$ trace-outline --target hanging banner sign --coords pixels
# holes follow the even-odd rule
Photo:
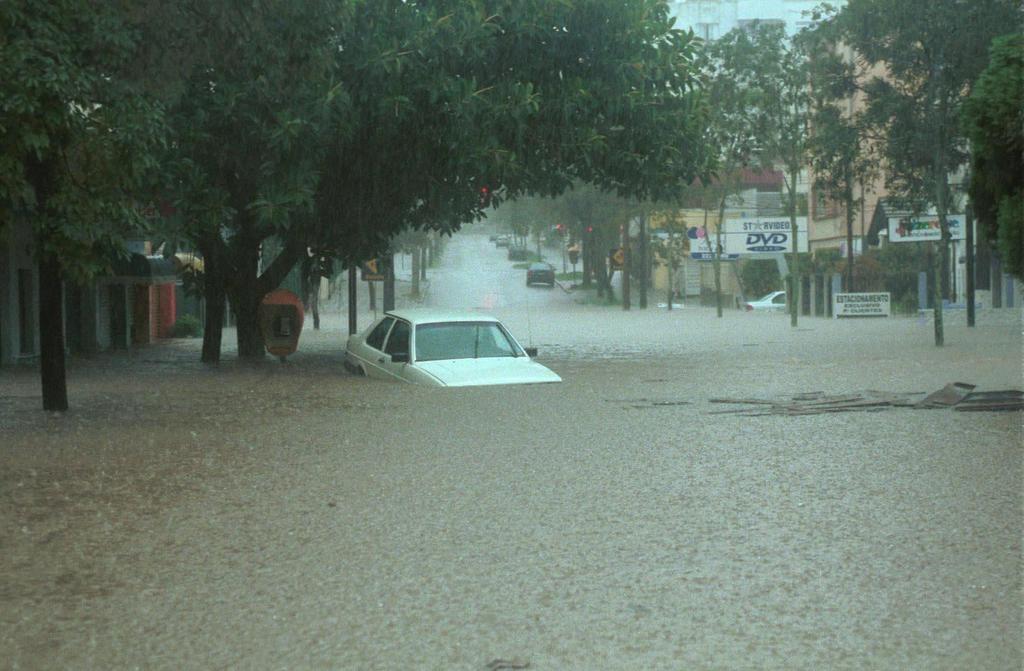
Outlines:
[[[851,317],[887,317],[891,316],[890,305],[890,293],[886,292],[877,293],[834,293],[834,318]]]
[[[893,217],[888,219],[888,232],[890,242],[941,241],[940,221],[937,215],[922,215],[918,216]],[[952,240],[960,240],[965,239],[965,215],[947,215],[946,219]]]
[[[782,217],[769,217],[743,218],[726,220],[723,235],[725,243],[725,250],[728,254],[751,255],[789,253],[793,252],[792,225],[788,216]],[[806,217],[797,217],[797,251],[803,253],[808,251],[808,230]]]

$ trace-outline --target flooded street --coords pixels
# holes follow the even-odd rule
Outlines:
[[[2,370],[0,379],[0,666],[13,669],[82,668],[485,669],[494,659],[528,663],[531,669],[1019,669],[1022,657],[1022,415],[899,408],[801,417],[714,414],[713,397],[776,398],[804,393],[925,392],[962,380],[985,390],[1021,388],[1021,311],[980,311],[977,329],[967,329],[960,314],[947,314],[946,348],[934,348],[931,322],[912,318],[841,321],[804,317],[794,332],[787,315],[726,312],[721,321],[707,308],[633,310],[585,304],[567,289],[525,286],[525,278],[483,234],[455,235],[430,278],[423,305],[441,308],[481,308],[498,317],[564,381],[556,385],[435,390],[349,376],[342,368],[345,314],[325,313],[320,332],[304,331],[299,352],[285,364],[241,365],[234,361],[234,330],[225,333],[225,360],[217,370],[199,364],[200,341],[181,340],[70,364],[67,416],[41,412],[36,370]]]

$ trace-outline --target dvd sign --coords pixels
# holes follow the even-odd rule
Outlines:
[[[788,245],[789,233],[749,233],[746,237],[746,249],[750,252],[783,252],[789,249]]]
[[[730,254],[750,255],[788,253],[793,252],[792,225],[788,217],[758,217],[727,220],[725,227],[726,252]],[[797,251],[804,252],[808,251],[807,230],[807,217],[798,217],[796,222],[797,226]]]

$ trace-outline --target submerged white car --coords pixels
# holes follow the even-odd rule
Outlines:
[[[756,311],[781,312],[786,310],[786,295],[785,291],[774,291],[756,300],[744,303],[743,307],[747,312]]]
[[[363,334],[350,336],[346,348],[345,365],[350,371],[371,377],[400,380],[420,385],[453,387],[466,386],[546,383],[562,381],[557,374],[533,360],[497,319],[472,312],[443,312],[413,309],[387,312]]]

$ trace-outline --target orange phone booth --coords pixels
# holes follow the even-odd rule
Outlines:
[[[304,315],[302,302],[292,291],[277,289],[267,294],[263,299],[259,308],[259,324],[267,350],[272,354],[283,359],[296,351],[303,323]]]

